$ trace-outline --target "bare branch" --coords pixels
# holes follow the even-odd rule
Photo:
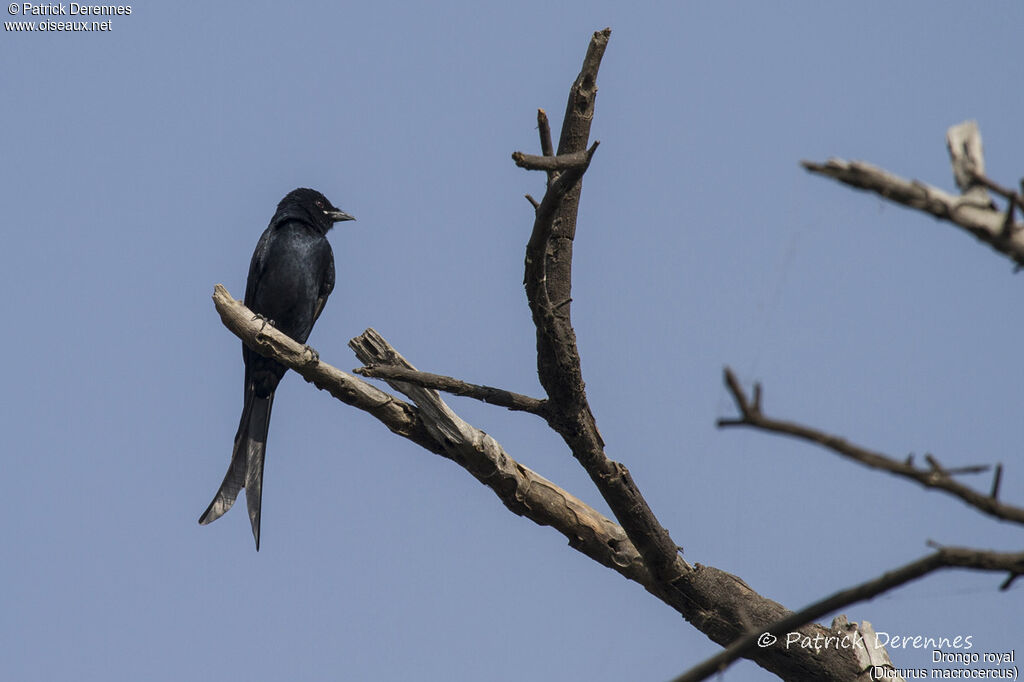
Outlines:
[[[995,182],[979,171],[972,171],[971,176],[972,180],[978,184],[1008,200],[1013,200],[1019,207],[1021,204],[1021,195]]]
[[[543,156],[554,156],[550,124],[546,113],[543,108],[538,108],[537,117],[539,135],[541,148]]]
[[[782,619],[765,628],[753,630],[731,644],[721,652],[711,657],[674,679],[673,682],[699,682],[724,669],[732,662],[753,652],[766,641],[765,633],[774,637],[784,636],[811,622],[852,604],[871,599],[878,595],[920,578],[936,570],[950,567],[1010,573],[1011,578],[1024,573],[1024,553],[1004,553],[979,551],[967,548],[945,547],[920,559],[888,572],[879,577],[836,593]],[[1006,581],[1001,588],[1008,586]]]
[[[372,385],[323,362],[312,361],[306,345],[299,344],[270,325],[263,325],[242,302],[234,299],[222,285],[218,284],[214,288],[213,301],[224,325],[256,352],[273,358],[295,371],[307,381],[343,402],[366,412],[378,419],[393,432],[410,440],[432,452],[438,452],[439,448],[420,423],[414,407],[384,392]]]
[[[386,379],[394,379],[424,387],[442,391],[456,395],[468,397],[515,411],[524,411],[543,416],[546,409],[547,401],[488,386],[472,384],[446,376],[413,370],[404,367],[389,365],[372,365],[355,369],[354,373],[362,376]]]
[[[597,90],[596,78],[611,31],[606,29],[593,35],[580,72],[570,90],[558,148],[558,156],[527,157],[519,153],[513,156],[521,166],[549,171],[563,171],[550,184],[537,210],[526,252],[524,284],[537,332],[538,374],[549,400],[548,423],[560,434],[587,472],[658,580],[669,583],[687,574],[688,568],[679,555],[679,548],[652,512],[625,466],[608,458],[604,451],[604,444],[586,397],[575,333],[571,323],[571,284],[572,242],[575,235],[581,180],[597,147],[596,141],[586,153]],[[564,163],[558,159],[573,159],[573,164]]]
[[[1002,231],[1003,215],[988,206],[965,202],[962,197],[949,194],[940,189],[916,180],[907,180],[875,166],[865,162],[830,159],[824,165],[806,161],[800,162],[808,171],[830,177],[856,188],[872,191],[890,200],[930,214],[937,218],[954,223],[1012,258],[1018,263],[1024,262],[1024,241],[1017,235],[1009,241],[997,239]],[[1014,230],[1019,232],[1024,226],[1016,225]]]
[[[839,437],[800,424],[769,418],[763,415],[759,408],[754,410],[731,370],[727,367],[725,371],[725,381],[741,414],[739,418],[718,420],[718,427],[747,426],[770,432],[791,436],[817,444],[864,465],[885,471],[915,481],[924,487],[945,491],[984,513],[1002,520],[1024,524],[1024,508],[1001,504],[994,495],[986,496],[952,479],[949,471],[944,470],[930,454],[926,458],[930,465],[927,469],[914,467],[911,457],[903,461],[854,445]]]
[[[540,141],[540,145],[542,154],[549,157],[554,155],[550,125],[546,112],[543,108],[538,108],[537,115],[538,130]],[[557,173],[548,170],[546,184],[548,189],[557,177]],[[535,210],[540,205],[535,203]]]
[[[993,477],[993,481],[990,493],[990,497],[994,500],[998,498],[1000,487],[1003,467],[1001,463],[997,463]]]
[[[987,465],[971,465],[956,467],[945,469],[945,473],[949,475],[970,475],[984,473],[989,471],[994,467]]]
[[[529,170],[539,170],[551,172],[580,169],[584,171],[589,164],[593,155],[600,143],[599,141],[595,141],[588,150],[569,154],[555,156],[547,155],[540,156],[527,154],[517,151],[512,153],[512,158],[517,166]]]
[[[306,346],[298,343],[271,326],[264,326],[243,303],[232,298],[225,288],[218,284],[212,297],[225,326],[251,348],[282,363],[334,397],[375,417],[393,432],[408,439],[429,451],[455,461],[493,491],[510,511],[543,526],[550,526],[568,538],[571,547],[655,593],[656,583],[621,527],[571,494],[511,458],[493,438],[463,422],[438,399],[431,400],[428,389],[418,389],[425,394],[414,394],[433,410],[429,412],[391,396],[370,384],[323,362],[312,360]],[[364,362],[379,361],[383,355],[361,357]],[[372,329],[359,338],[379,337]],[[383,348],[391,348],[381,339]]]
[[[949,472],[944,468],[932,454],[926,452],[925,459],[932,471],[941,476],[948,476]]]
[[[1013,221],[1014,205],[1020,205],[1021,197],[985,177],[980,132],[973,121],[952,126],[946,136],[955,178],[963,194],[954,195],[928,184],[915,180],[907,180],[866,162],[831,159],[822,164],[802,160],[801,165],[810,172],[831,177],[852,187],[874,192],[889,200],[921,211],[960,227],[1013,260],[1019,269],[1024,267],[1024,224]],[[1005,197],[1011,202],[1005,211],[999,209],[988,194],[989,189]]]

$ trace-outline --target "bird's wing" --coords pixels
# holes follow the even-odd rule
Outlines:
[[[251,306],[254,299],[255,292],[264,271],[266,256],[275,232],[276,225],[272,222],[262,234],[253,253],[247,279],[247,283],[244,300],[245,304]]]
[[[311,327],[318,320],[335,285],[336,275],[333,252],[328,241],[326,252],[326,265],[324,279],[321,285],[315,305]]]

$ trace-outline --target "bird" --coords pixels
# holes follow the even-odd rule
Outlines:
[[[299,343],[305,343],[335,284],[335,268],[333,252],[326,235],[336,222],[356,220],[353,216],[337,208],[321,192],[306,188],[298,188],[288,193],[278,204],[276,211],[256,245],[249,268],[244,303],[253,313]],[[245,487],[248,512],[257,552],[259,551],[263,470],[270,415],[276,388],[287,370],[285,366],[252,350],[243,343],[242,352],[244,367],[244,405],[234,441],[229,467],[221,485],[207,509],[198,520],[201,525],[209,524],[224,515],[233,505],[241,489]]]

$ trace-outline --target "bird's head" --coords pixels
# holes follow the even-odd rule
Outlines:
[[[288,193],[280,202],[277,209],[278,215],[289,215],[297,217],[305,217],[313,224],[321,228],[326,232],[337,222],[355,220],[353,216],[336,207],[321,193],[315,190],[306,188],[299,188]]]

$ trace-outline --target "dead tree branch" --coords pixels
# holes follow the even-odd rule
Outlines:
[[[438,452],[439,448],[426,431],[413,406],[393,397],[370,384],[315,359],[305,346],[296,342],[270,325],[265,325],[240,301],[234,299],[221,284],[214,287],[213,301],[224,325],[252,349],[268,357],[272,357],[296,372],[319,389],[326,390],[340,401],[364,411],[379,420],[393,432],[410,440],[432,452]]]
[[[870,599],[943,568],[962,568],[1009,573],[1010,578],[1000,587],[1005,590],[1012,578],[1024,574],[1024,553],[1004,553],[980,551],[968,548],[942,547],[932,554],[888,572],[879,577],[836,593],[787,616],[765,628],[751,631],[728,646],[721,652],[707,659],[671,682],[699,682],[724,669],[738,658],[746,656],[773,638],[784,637],[804,625],[850,605]],[[862,640],[854,643],[855,648],[871,647],[872,643]]]
[[[556,156],[529,156],[518,152],[513,155],[520,166],[549,172],[561,171],[549,186],[537,209],[532,233],[526,250],[524,283],[537,334],[538,373],[549,400],[548,424],[560,434],[589,475],[651,570],[659,580],[669,584],[689,572],[668,532],[657,520],[625,466],[608,458],[595,420],[586,397],[575,333],[571,323],[571,282],[572,246],[575,235],[582,176],[586,172],[597,146],[587,147],[597,91],[596,77],[610,34],[610,29],[594,33],[579,75],[571,87]],[[544,124],[540,121],[541,147],[545,148]]]
[[[1004,188],[985,177],[980,133],[972,120],[951,127],[946,136],[956,182],[962,193],[955,196],[929,184],[914,180],[908,180],[866,162],[830,159],[824,163],[802,161],[801,165],[810,172],[830,177],[855,188],[871,191],[889,200],[921,211],[960,227],[1013,260],[1018,269],[1024,267],[1024,224],[1014,221],[1014,209],[1021,206],[1021,195]],[[1009,203],[1005,210],[999,209],[988,194],[989,189],[1006,198]]]
[[[215,305],[226,327],[251,348],[282,363],[319,388],[345,403],[370,414],[395,433],[434,453],[455,461],[493,491],[509,510],[540,525],[553,527],[567,537],[571,546],[594,560],[653,591],[656,585],[640,556],[619,526],[571,494],[511,458],[493,438],[463,422],[426,388],[417,393],[408,386],[402,386],[423,405],[414,406],[384,392],[372,385],[321,361],[313,360],[307,346],[298,343],[271,326],[264,326],[243,303],[232,298],[223,286],[216,285],[213,297]],[[366,362],[395,362],[401,357],[371,329],[361,336],[363,347],[384,349],[360,351]]]
[[[372,378],[393,379],[427,388],[443,391],[455,395],[473,398],[486,403],[504,407],[512,411],[522,411],[544,416],[547,405],[547,401],[493,387],[468,383],[451,377],[419,371],[395,365],[382,365],[374,364],[353,370],[355,374]]]
[[[754,388],[757,396],[754,400],[747,397],[732,371],[727,367],[724,372],[726,384],[740,412],[739,418],[719,419],[717,423],[720,428],[743,426],[755,428],[763,431],[790,436],[820,445],[858,463],[915,481],[926,488],[941,490],[958,498],[982,512],[998,519],[1024,524],[1024,509],[1001,503],[997,499],[998,484],[993,485],[992,495],[985,495],[956,481],[952,477],[956,470],[942,468],[932,455],[926,455],[926,461],[930,460],[928,468],[917,468],[911,458],[901,461],[850,443],[843,438],[800,424],[767,417],[762,412],[760,401],[760,386]],[[996,481],[1001,474],[1001,465],[997,470]]]
[[[512,154],[513,160],[518,167],[530,170],[540,170],[548,172],[558,172],[568,170],[580,170],[585,171],[596,149],[599,145],[599,141],[595,141],[588,150],[556,156],[546,155],[531,155],[517,151]]]

